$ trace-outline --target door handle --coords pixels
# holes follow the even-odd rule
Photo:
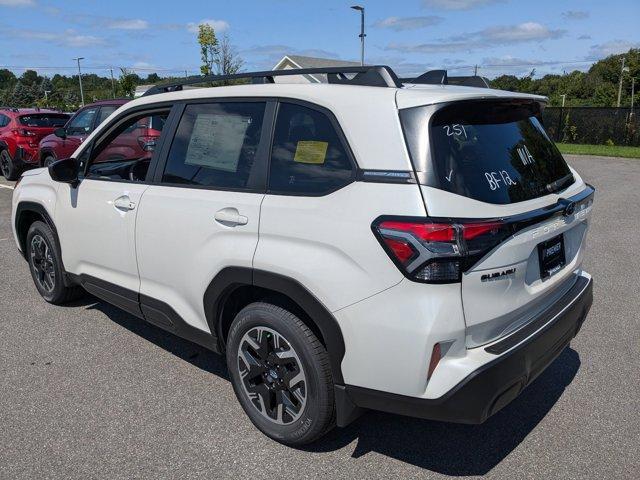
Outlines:
[[[225,226],[233,226],[246,225],[248,222],[248,217],[241,215],[237,209],[232,207],[228,207],[220,210],[215,213],[214,217],[215,221]]]
[[[123,195],[113,200],[113,206],[119,210],[125,211],[129,211],[135,209],[136,203],[131,201],[128,195]]]

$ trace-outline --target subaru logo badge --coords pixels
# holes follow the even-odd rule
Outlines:
[[[574,214],[576,205],[575,202],[569,201],[565,203],[565,207],[563,211],[563,214],[566,218]]]

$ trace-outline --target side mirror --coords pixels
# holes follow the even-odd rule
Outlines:
[[[54,135],[62,139],[64,139],[67,137],[67,133],[65,128],[63,127],[59,127],[54,130]]]
[[[78,183],[78,162],[73,158],[67,158],[55,162],[49,165],[48,170],[52,179],[57,182],[68,183],[75,187]]]

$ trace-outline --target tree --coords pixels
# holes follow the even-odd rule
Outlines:
[[[17,82],[15,86],[12,93],[11,97],[10,102],[13,106],[20,107],[28,107],[32,106],[36,103],[37,97],[37,92],[35,88],[30,85],[26,85],[21,82]]]
[[[0,69],[0,90],[8,89],[13,87],[16,83],[17,79],[13,72],[7,69]]]
[[[159,82],[161,80],[157,73],[152,73],[147,76],[147,78],[143,81],[147,84],[155,84]]]
[[[202,75],[210,75],[212,72],[216,57],[218,54],[218,41],[213,27],[209,24],[203,23],[198,26],[198,42],[200,46],[202,64],[200,68]]]
[[[32,86],[36,85],[40,82],[42,78],[38,76],[37,72],[33,70],[25,70],[25,71],[19,80],[24,85]]]
[[[118,83],[119,87],[119,91],[126,97],[131,97],[134,95],[136,84],[137,84],[136,79],[140,78],[125,68],[121,68],[121,75]]]
[[[235,49],[231,44],[228,34],[224,34],[219,44],[217,51],[214,56],[214,62],[216,69],[216,74],[223,75],[230,75],[238,73],[245,62],[237,54]],[[226,81],[222,84],[230,84],[230,81]]]

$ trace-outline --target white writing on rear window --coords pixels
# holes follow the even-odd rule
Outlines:
[[[512,180],[507,171],[502,170],[497,172],[485,172],[484,174],[489,186],[492,191],[499,189],[503,186],[507,186],[516,185],[516,181]]]
[[[451,125],[447,125],[443,126],[443,128],[446,132],[447,137],[448,136],[453,136],[458,137],[464,135],[465,140],[467,137],[466,131],[463,125],[457,124],[453,124]]]
[[[529,151],[526,145],[522,145],[522,146],[517,148],[517,151],[519,156],[521,160],[524,165],[530,165],[534,164],[535,160],[534,158]]]

